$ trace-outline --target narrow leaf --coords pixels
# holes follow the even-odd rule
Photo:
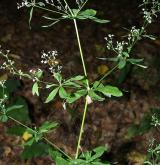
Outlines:
[[[96,90],[100,92],[109,97],[111,96],[120,97],[124,94],[118,89],[119,88],[112,86],[108,85],[104,87],[98,87]]]
[[[56,88],[50,93],[45,102],[46,103],[47,103],[53,100],[55,97],[59,89],[59,87]]]
[[[35,95],[35,93],[38,97],[39,95],[39,90],[38,83],[36,81],[33,85],[32,90],[32,94]]]

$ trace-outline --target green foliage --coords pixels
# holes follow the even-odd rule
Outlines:
[[[35,95],[35,93],[38,97],[39,95],[39,90],[38,83],[36,81],[33,85],[32,90],[32,94]]]
[[[10,134],[11,135],[22,136],[23,134],[26,130],[27,129],[21,126],[17,125],[12,127],[11,127],[7,129],[6,133]]]
[[[44,135],[47,133],[48,133],[53,130],[57,128],[58,124],[59,123],[54,122],[50,122],[46,121],[46,122],[42,124],[39,128],[37,128],[34,130],[30,128],[27,128],[26,131],[27,132],[33,136],[29,139],[29,140],[24,143],[24,146],[30,146],[35,143],[43,139]]]
[[[58,152],[53,150],[49,150],[49,153],[53,159],[54,160],[56,161],[56,165],[78,165],[76,164],[81,165],[111,165],[108,163],[102,163],[102,160],[101,162],[100,158],[104,153],[105,152],[107,151],[106,147],[101,146],[96,148],[91,151],[87,151],[86,153],[82,153],[77,159],[69,160],[65,160],[67,159],[63,158],[63,155]]]
[[[151,129],[153,128],[153,121],[154,123],[153,118],[154,115],[159,116],[159,117],[160,118],[160,110],[155,108],[153,109],[151,109],[150,112],[147,112],[142,119],[139,124],[133,124],[128,130],[128,137],[133,137],[137,135],[141,135],[147,132]],[[160,119],[159,118],[159,121],[160,121]]]
[[[10,96],[14,93],[13,92],[17,91],[20,86],[20,81],[16,79],[8,79],[5,83],[4,85],[5,87],[0,86],[0,98],[4,97],[2,96],[6,94],[8,98],[9,97],[12,97]]]
[[[7,99],[11,98],[13,93],[20,87],[20,83],[19,81],[14,79],[10,79],[5,82],[4,87],[2,86],[0,86],[0,93],[1,97],[0,99],[2,100],[0,106],[0,113],[1,111],[0,117],[0,121],[5,122],[7,122],[9,118],[10,117],[11,117],[19,121],[26,122],[30,122],[30,120],[28,112],[28,106],[26,102],[23,98],[19,97],[18,97],[14,100],[11,102],[7,102],[6,104],[6,99]]]
[[[86,84],[84,82],[85,77],[80,75],[78,76],[73,77],[67,80],[63,80],[61,75],[60,73],[56,73],[55,72],[54,77],[58,82],[58,84],[49,84],[45,87],[48,88],[53,88],[53,89],[47,98],[45,102],[47,103],[53,100],[56,96],[58,93],[60,98],[65,100],[68,103],[72,103],[74,102],[83,96],[87,93]],[[65,88],[69,88],[74,89],[74,92],[72,93],[67,92],[67,89]],[[76,90],[78,91],[75,91]]]
[[[17,99],[13,103],[9,105],[7,109],[11,109],[10,110],[9,112],[8,110],[6,114],[11,117],[19,121],[24,122],[30,122],[30,119],[28,111],[28,106],[25,100],[26,99],[20,98],[22,97],[17,97]]]
[[[160,163],[160,144],[155,144],[155,141],[152,141],[149,147],[148,151],[147,160],[143,163],[146,165],[159,165]]]
[[[42,142],[37,142],[39,143],[32,143],[31,145],[27,146],[25,146],[23,152],[21,154],[21,158],[25,160],[28,159],[34,158],[37,157],[44,156],[48,155],[49,145],[46,144]]]
[[[107,23],[111,21],[100,19],[96,17],[97,11],[92,9],[87,9],[83,11],[79,11],[78,9],[73,9],[72,12],[73,12],[73,16],[69,16],[68,18],[79,19],[80,20],[84,20],[88,19],[98,23]]]

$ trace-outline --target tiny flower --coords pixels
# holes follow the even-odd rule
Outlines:
[[[49,69],[51,73],[60,72],[61,72],[62,66],[58,64],[61,62],[55,58],[59,55],[58,54],[56,50],[53,51],[49,51],[46,53],[43,51],[42,50],[41,60],[42,58],[41,63],[44,64],[48,64],[49,65]]]

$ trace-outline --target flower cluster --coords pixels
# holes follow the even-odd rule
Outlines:
[[[117,53],[119,57],[120,55],[121,57],[121,55],[125,48],[128,44],[128,42],[122,41],[121,42],[117,41],[118,42],[114,43],[113,40],[114,35],[113,34],[109,34],[107,38],[106,36],[105,39],[107,42],[107,49],[110,50],[111,50]]]
[[[4,52],[1,50],[0,49],[0,54],[4,59],[5,57],[5,63],[4,61],[0,67],[1,70],[8,70],[11,72],[9,73],[15,74],[14,64],[15,62],[8,58],[8,56],[10,52],[9,50],[6,50],[6,52]]]
[[[17,9],[19,9],[23,7],[27,6],[31,3],[28,2],[28,0],[22,0],[22,2],[21,3],[17,3]]]
[[[0,107],[2,111],[5,107],[5,102],[8,98],[6,94],[3,94],[1,98],[0,99]],[[3,89],[3,91],[5,87],[6,88],[5,84],[6,80],[1,80],[0,83],[0,87],[4,88]]]
[[[159,120],[160,116],[159,118],[158,115],[154,114],[152,117],[152,123],[151,124],[155,126],[155,127],[160,126],[160,118]]]
[[[61,0],[45,0],[46,4],[48,4],[55,7],[57,10],[67,13],[68,9],[68,6],[67,5],[62,3]]]
[[[43,51],[41,57],[42,58],[41,62],[42,64],[46,64],[49,65],[49,69],[51,73],[61,72],[62,66],[60,65],[60,61],[55,58],[59,55],[58,54],[57,51],[50,51],[46,53]]]
[[[133,42],[136,40],[134,39],[138,39],[140,36],[141,29],[136,29],[136,28],[134,25],[131,29],[129,35],[128,33],[128,38],[129,42]]]
[[[8,70],[11,74],[16,75],[17,75],[21,78],[20,79],[23,77],[31,78],[32,77],[28,74],[23,73],[21,69],[18,70],[15,66],[15,62],[9,58],[9,54],[10,52],[9,50],[3,51],[1,48],[0,51],[0,57],[1,55],[4,60],[5,61],[1,64],[0,69],[1,70]]]
[[[143,15],[144,19],[148,22],[147,23],[151,24],[153,20],[153,17],[156,16],[157,12],[160,12],[160,4],[159,0],[143,0],[143,2],[145,6],[146,7],[142,9],[143,13]],[[149,5],[150,7],[150,9],[147,9],[146,6]]]

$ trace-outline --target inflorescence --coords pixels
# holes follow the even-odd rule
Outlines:
[[[51,73],[60,72],[61,72],[62,66],[58,63],[60,63],[59,60],[57,60],[56,56],[57,58],[58,54],[56,50],[53,51],[49,51],[46,53],[43,51],[42,50],[41,60],[42,58],[41,62],[42,64],[46,64],[49,65],[49,69]]]
[[[143,37],[147,37],[151,39],[153,39],[152,36],[146,35],[145,32],[145,28],[146,28],[148,24],[152,23],[154,15],[155,16],[157,16],[157,13],[160,12],[160,4],[159,0],[143,0],[143,4],[144,8],[142,9],[143,13],[144,23],[141,28],[137,28],[134,26],[132,27],[127,36],[127,37],[126,41],[122,41],[120,42],[118,41],[114,42],[113,39],[114,35],[113,34],[109,34],[105,39],[107,42],[107,49],[113,51],[117,54],[118,57],[123,56],[122,52],[127,52],[129,56],[129,54],[130,52],[135,43]],[[151,9],[148,9],[148,5],[149,7]]]

